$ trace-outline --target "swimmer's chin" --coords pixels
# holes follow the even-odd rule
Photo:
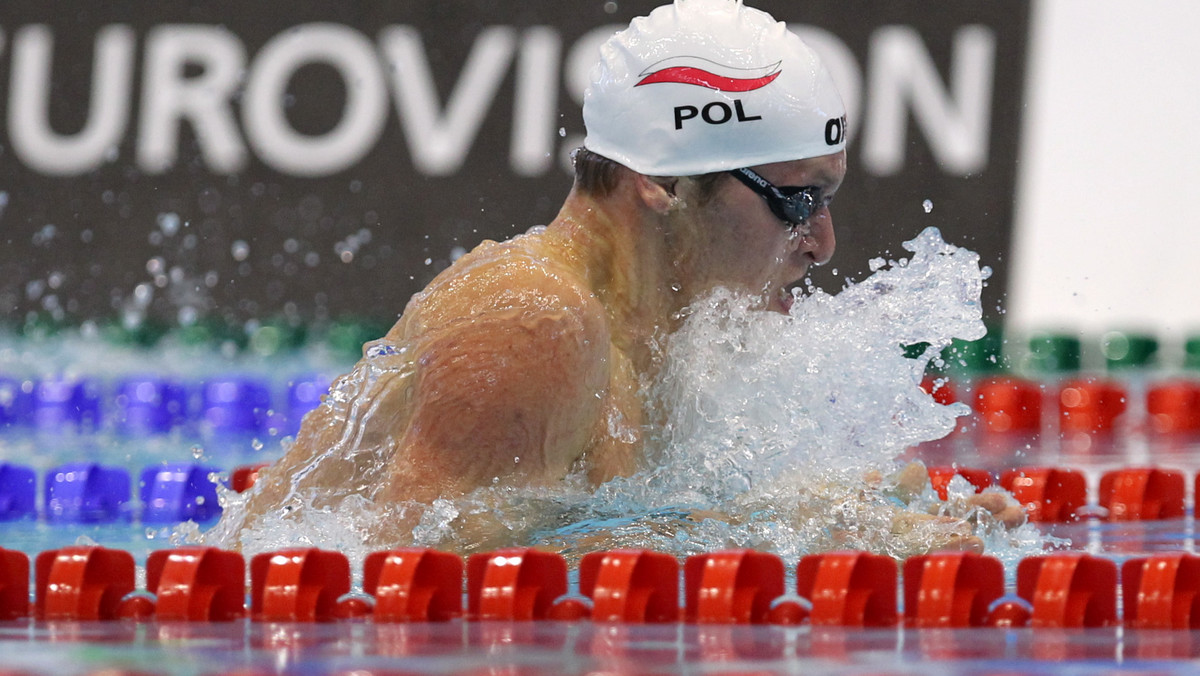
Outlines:
[[[799,287],[801,281],[797,281],[783,287],[777,292],[771,296],[767,304],[767,310],[783,314],[789,314],[796,298],[795,289]]]

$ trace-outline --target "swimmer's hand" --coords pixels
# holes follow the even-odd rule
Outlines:
[[[933,504],[928,508],[932,514],[963,513],[965,518],[970,518],[971,513],[986,513],[1009,529],[1022,525],[1026,519],[1026,512],[1018,502],[1007,492],[990,490],[967,497],[963,505],[956,505],[945,502]],[[931,488],[931,483],[926,466],[917,460],[902,468],[892,479],[888,494],[908,505]],[[883,478],[876,472],[867,478],[869,482],[878,484]]]
[[[921,551],[913,551],[907,555],[918,555],[938,551],[959,551],[983,553],[985,548],[983,540],[972,532],[971,524],[955,517],[934,515],[915,511],[899,510],[892,521],[892,534],[897,540],[921,542],[929,546]]]
[[[898,510],[893,521],[892,533],[901,539],[910,539],[920,530],[929,546],[928,551],[970,551],[981,553],[984,549],[983,540],[974,532],[981,521],[990,521],[1010,530],[1026,522],[1026,514],[1021,505],[1007,492],[988,490],[971,496],[963,500],[936,501],[926,507],[924,511]],[[868,483],[885,486],[884,492],[907,506],[924,497],[931,488],[928,472],[923,463],[911,462],[887,480],[876,471],[867,476]]]
[[[969,497],[966,501],[967,506],[988,513],[1006,528],[1010,529],[1018,527],[1026,522],[1027,514],[1024,508],[1007,492],[986,491]]]

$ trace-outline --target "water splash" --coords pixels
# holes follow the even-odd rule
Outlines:
[[[483,488],[462,499],[382,505],[361,493],[333,501],[293,489],[290,504],[242,534],[230,529],[234,516],[208,537],[221,545],[236,537],[249,553],[304,543],[338,549],[358,558],[380,545],[415,545],[473,551],[495,544],[549,544],[572,556],[601,548],[646,547],[682,556],[734,545],[774,551],[793,561],[806,553],[842,548],[864,549],[903,557],[973,534],[1010,561],[1041,548],[1043,540],[1030,525],[1010,532],[960,498],[941,503],[929,488],[913,496],[899,483],[900,467],[894,459],[912,445],[947,435],[967,406],[938,404],[919,387],[928,361],[953,339],[974,340],[985,335],[979,298],[986,274],[974,252],[944,243],[938,230],[931,227],[903,246],[913,255],[908,259],[872,262],[873,275],[833,296],[817,290],[796,299],[789,316],[752,310],[750,299],[722,290],[689,308],[680,328],[663,346],[661,375],[643,388],[642,397],[665,416],[646,433],[646,464],[639,473],[593,488],[580,476],[571,476],[553,489],[524,489],[502,484]],[[376,526],[387,522],[416,524],[382,543]],[[919,358],[906,358],[902,347],[920,342],[931,345]],[[223,495],[223,504],[235,516],[243,498]],[[324,456],[305,471],[325,471],[316,464],[345,462]],[[355,388],[353,373],[341,386]],[[373,370],[360,364],[364,379]]]

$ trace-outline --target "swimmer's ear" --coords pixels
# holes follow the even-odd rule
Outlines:
[[[637,174],[635,181],[636,188],[639,196],[645,205],[657,213],[665,215],[678,206],[679,199],[674,192],[679,179],[672,177],[654,177]]]

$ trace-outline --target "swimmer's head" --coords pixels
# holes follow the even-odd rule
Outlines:
[[[846,142],[845,107],[829,73],[811,48],[764,12],[743,6],[740,0],[675,0],[674,4],[656,8],[648,16],[635,18],[628,28],[606,41],[584,97],[583,112],[587,135],[583,147],[642,174],[657,176],[688,176],[827,155],[843,150]]]

